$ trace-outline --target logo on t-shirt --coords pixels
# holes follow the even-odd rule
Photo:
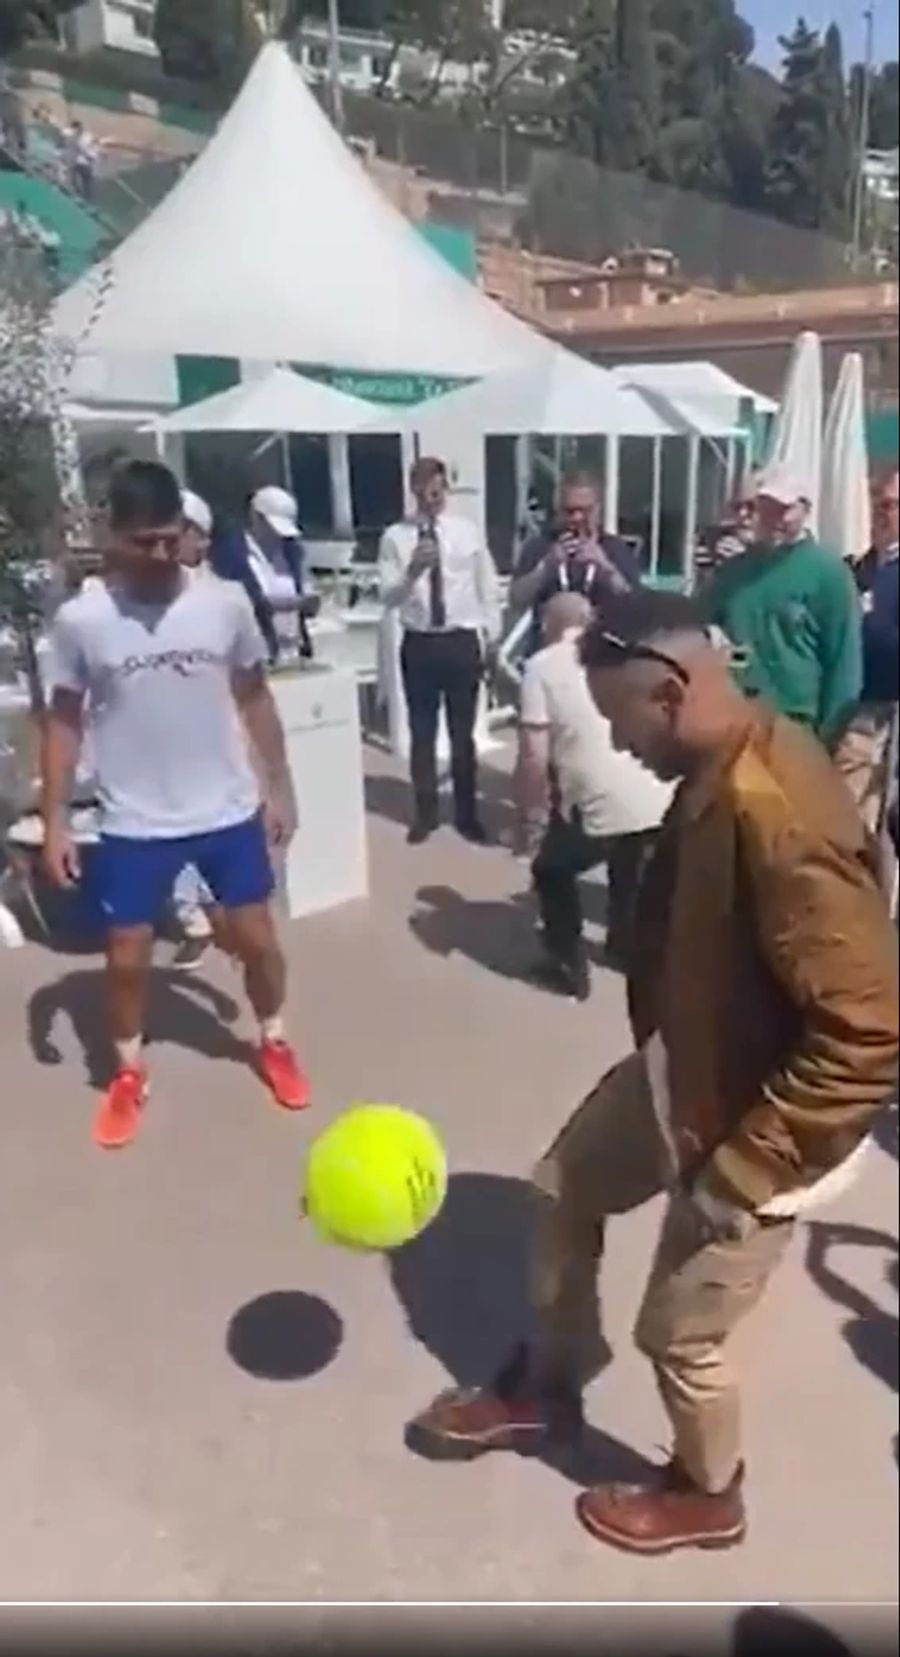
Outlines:
[[[184,650],[175,649],[142,656],[131,656],[124,659],[113,671],[113,677],[129,679],[142,672],[170,671],[187,679],[199,667],[223,668],[227,665],[223,656],[207,649],[197,648]]]

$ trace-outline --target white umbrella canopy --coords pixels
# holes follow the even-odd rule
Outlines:
[[[652,437],[682,434],[685,430],[673,413],[670,418],[655,409],[641,391],[625,386],[611,373],[560,347],[548,347],[535,361],[510,371],[494,374],[465,387],[407,408],[380,423],[380,428],[427,433],[431,419],[439,420],[442,431],[455,420],[469,432],[479,432],[486,436],[617,436]]]
[[[250,379],[165,418],[156,427],[165,435],[207,432],[247,432],[347,434],[371,425],[380,415],[376,406],[286,368],[279,367],[259,378]]]
[[[819,528],[822,541],[845,559],[858,559],[870,547],[872,530],[866,431],[864,369],[862,356],[856,352],[845,356],[826,420],[823,447],[823,471]]]
[[[824,405],[822,348],[820,337],[811,331],[800,335],[795,343],[788,368],[781,403],[774,422],[766,465],[784,470],[803,483],[812,506],[811,520],[813,529],[818,532],[822,477],[822,450]]]

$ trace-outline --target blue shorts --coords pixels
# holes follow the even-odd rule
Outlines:
[[[178,839],[141,839],[104,835],[85,863],[85,893],[107,928],[155,927],[160,922],[180,872],[189,864],[197,869],[216,903],[228,910],[267,902],[274,890],[274,880],[262,817],[258,815],[233,827]]]

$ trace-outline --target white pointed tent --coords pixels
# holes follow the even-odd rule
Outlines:
[[[208,145],[166,199],[108,259],[61,297],[55,312],[56,331],[91,353],[206,356],[318,365],[365,371],[399,371],[467,378],[509,367],[547,348],[539,336],[491,301],[432,250],[414,227],[384,198],[323,114],[283,46],[270,42],[260,53],[239,95]]]

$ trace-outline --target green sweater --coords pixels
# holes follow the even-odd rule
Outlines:
[[[706,596],[707,615],[726,633],[736,648],[735,674],[746,694],[763,697],[775,710],[810,727],[827,743],[840,734],[859,701],[862,685],[861,614],[851,574],[839,558],[808,537],[793,545],[772,549],[759,546],[739,555],[720,569]]]

